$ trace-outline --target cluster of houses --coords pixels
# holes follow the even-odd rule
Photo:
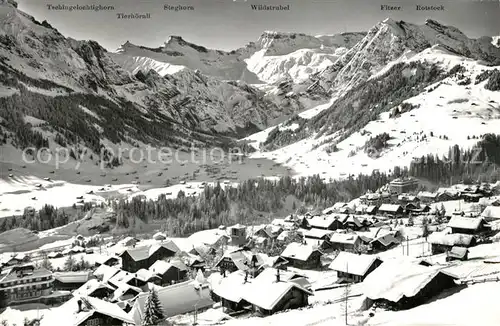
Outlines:
[[[36,302],[51,304],[66,302],[57,310],[71,315],[73,325],[141,325],[147,298],[151,290],[155,289],[166,316],[197,313],[220,303],[225,313],[233,316],[243,313],[266,315],[289,309],[295,309],[307,306],[315,290],[306,275],[308,270],[330,270],[337,274],[336,285],[364,282],[367,305],[377,304],[399,309],[417,306],[432,296],[457,285],[456,276],[422,259],[418,261],[383,261],[378,254],[399,245],[401,241],[398,231],[392,228],[392,222],[413,216],[438,214],[430,205],[437,202],[460,199],[471,202],[479,202],[483,198],[489,198],[485,210],[476,213],[450,212],[445,231],[433,232],[427,238],[434,254],[446,254],[446,260],[466,260],[469,248],[484,240],[500,222],[500,202],[492,198],[495,192],[489,185],[457,186],[439,189],[436,193],[417,192],[418,184],[411,178],[395,179],[385,190],[361,196],[357,204],[338,203],[325,210],[273,220],[269,225],[250,227],[238,224],[227,228],[222,226],[200,241],[189,250],[182,250],[162,233],[157,233],[148,241],[127,237],[113,244],[124,249],[114,255],[100,256],[92,270],[80,272],[53,272],[31,264],[29,256],[18,254],[3,262],[0,277],[0,291],[6,294],[8,305]],[[73,254],[90,252],[82,236],[73,247],[46,255],[51,259]],[[44,320],[41,324],[51,322],[50,317]]]

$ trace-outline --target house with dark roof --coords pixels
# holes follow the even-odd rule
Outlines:
[[[160,244],[155,244],[148,246],[144,246],[132,248],[128,248],[119,255],[122,260],[122,269],[131,272],[135,272],[143,268],[148,269],[156,260],[164,260],[172,257],[181,250],[171,241],[167,241]]]
[[[165,315],[170,317],[190,313],[194,311],[201,312],[210,308],[213,306],[214,302],[211,297],[210,288],[209,283],[199,283],[195,281],[188,281],[161,288],[157,290],[158,297],[163,309]],[[144,313],[146,300],[149,294],[144,292],[137,297],[129,314],[137,325],[141,325]]]
[[[54,280],[53,285],[54,290],[72,291],[78,289],[93,277],[91,272],[85,271],[77,271],[75,272],[57,272],[53,273]]]
[[[336,271],[339,281],[346,282],[362,282],[368,274],[369,274],[382,264],[382,262],[378,257],[371,255],[357,254],[341,251],[338,254],[329,266],[330,269]]]
[[[288,262],[287,264],[297,268],[308,269],[314,269],[320,267],[321,265],[320,259],[323,253],[317,248],[311,245],[294,242],[291,242],[285,249],[280,256],[283,259]]]

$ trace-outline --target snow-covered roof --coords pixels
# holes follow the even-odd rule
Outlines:
[[[471,218],[459,216],[453,216],[448,223],[448,227],[455,228],[471,230],[476,230],[480,227],[481,223],[484,220],[481,218]]]
[[[101,277],[103,282],[106,282],[118,273],[120,272],[120,269],[113,267],[105,265],[101,265],[94,271],[93,275],[97,277]]]
[[[381,212],[392,212],[394,213],[398,211],[401,207],[400,205],[390,204],[383,204],[379,207],[378,211]]]
[[[484,219],[489,221],[493,220],[500,219],[500,206],[487,206],[483,211],[481,215]]]
[[[314,227],[321,228],[327,228],[331,226],[332,224],[337,218],[335,215],[318,215],[320,216],[315,216],[309,219],[308,220],[308,224],[314,228]]]
[[[356,216],[350,215],[345,219],[343,223],[345,224],[347,223],[351,223],[357,226],[358,227],[362,227],[362,224]]]
[[[134,320],[123,310],[117,305],[97,298],[80,296],[76,296],[59,307],[48,310],[40,321],[40,326],[66,325],[71,326],[81,325],[87,320],[92,317],[95,312],[121,321],[126,324],[134,324]],[[87,301],[90,307],[86,307],[84,311],[78,312],[78,300]]]
[[[451,246],[469,246],[473,239],[472,235],[454,233],[456,234],[447,234],[443,232],[432,232],[428,237],[428,242],[432,244]]]
[[[110,290],[114,290],[114,289],[105,283],[100,281],[96,279],[91,279],[84,284],[79,288],[73,292],[74,297],[75,296],[88,296],[92,294],[95,291],[101,288],[106,288]]]
[[[272,310],[276,305],[291,289],[296,288],[305,293],[312,295],[312,292],[303,288],[297,284],[292,282],[275,282],[271,283],[256,283],[246,289],[247,291],[243,294],[246,301],[259,307],[268,310]]]
[[[165,234],[161,232],[158,232],[154,234],[152,238],[156,240],[163,240],[167,238]]]
[[[371,255],[357,254],[341,251],[328,267],[331,269],[337,271],[361,276],[365,276],[367,272],[373,264],[379,260],[379,258],[375,256]]]
[[[87,271],[76,271],[74,272],[57,272],[53,273],[53,275],[54,279],[62,283],[84,283],[88,281],[90,277],[91,273]]]
[[[341,233],[337,232],[332,234],[330,238],[330,242],[335,243],[351,244],[355,244],[359,239],[358,235],[354,233]]]
[[[410,298],[416,295],[441,272],[455,279],[459,278],[454,275],[442,270],[443,267],[429,266],[424,266],[404,261],[395,260],[383,262],[380,266],[367,276],[362,284],[363,291],[366,296],[372,300],[383,299],[396,303],[404,297]]]
[[[291,258],[296,260],[307,261],[312,254],[317,251],[319,251],[317,249],[310,245],[294,242],[288,245],[282,253],[281,256],[285,258]]]
[[[437,198],[438,194],[437,192],[421,191],[417,194],[417,197],[422,198],[429,198],[433,199]]]
[[[214,303],[211,298],[209,285],[206,283],[200,286],[194,285],[192,281],[188,281],[161,288],[157,291],[158,297],[162,306],[166,316],[174,316],[187,313],[198,309],[200,310],[212,306]],[[134,320],[136,325],[141,325],[145,302],[149,294],[150,293],[143,293],[138,296],[129,314]]]
[[[327,230],[312,228],[308,230],[302,230],[302,235],[303,233],[304,237],[316,238],[320,238],[327,237],[333,233],[335,232],[330,230]]]
[[[121,297],[126,293],[129,291],[131,291],[136,294],[133,295],[134,297],[138,295],[143,292],[140,288],[127,284],[120,284],[116,290],[115,290],[111,296],[110,301],[114,302],[117,301],[122,301]]]
[[[153,271],[145,269],[139,269],[136,273],[136,278],[144,282],[148,282],[151,278],[156,277],[157,277],[155,273]]]
[[[182,271],[187,270],[187,268],[182,262],[171,260],[173,261],[168,262],[160,260],[157,260],[153,265],[149,267],[149,270],[153,273],[161,275],[165,274],[168,270],[172,268],[176,268]]]
[[[243,298],[244,294],[252,283],[253,279],[243,271],[238,270],[230,274],[225,277],[221,278],[219,284],[212,284],[213,292],[220,297],[225,299],[236,303],[240,302]]]

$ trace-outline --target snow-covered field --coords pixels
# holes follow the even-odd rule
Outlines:
[[[22,215],[22,210],[26,207],[31,207],[37,210],[41,209],[46,204],[58,207],[68,207],[81,201],[99,204],[106,201],[106,197],[113,196],[119,196],[132,198],[143,194],[147,199],[157,199],[160,194],[165,194],[167,198],[176,198],[179,192],[182,191],[188,196],[196,196],[203,192],[205,187],[203,182],[187,182],[184,184],[178,184],[167,187],[142,190],[136,185],[132,184],[109,185],[103,186],[75,184],[56,180],[46,180],[34,177],[28,177],[14,176],[6,180],[0,179],[0,217],[16,215]],[[236,186],[236,182],[221,182],[221,187]],[[214,182],[206,184],[214,186]]]

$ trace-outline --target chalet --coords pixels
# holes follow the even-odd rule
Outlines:
[[[373,253],[378,252],[384,251],[396,246],[401,242],[395,238],[392,234],[388,233],[385,234],[380,236],[376,237],[370,241],[371,252]]]
[[[293,242],[288,245],[285,249],[280,256],[287,261],[291,266],[299,268],[308,269],[313,269],[318,267],[321,265],[320,260],[322,254],[320,250],[310,245]]]
[[[378,214],[383,216],[387,216],[393,218],[398,218],[403,216],[404,214],[404,210],[400,205],[390,204],[382,204],[378,209],[377,215]]]
[[[453,216],[450,220],[447,225],[451,230],[452,233],[469,234],[477,234],[485,229],[485,221],[481,218],[474,218],[458,216]]]
[[[414,191],[418,188],[418,180],[417,180],[413,178],[399,178],[392,180],[389,185],[391,192],[398,193],[398,194],[407,193]]]
[[[438,194],[436,200],[439,202],[450,201],[455,199],[459,196],[451,192],[446,191],[444,192],[438,192]]]
[[[138,295],[142,293],[143,291],[141,288],[127,284],[122,284],[117,288],[116,288],[112,295],[109,297],[109,301],[115,303],[122,302],[135,299]]]
[[[238,224],[235,225],[229,228],[230,230],[231,244],[235,246],[240,246],[245,245],[247,241],[246,226]]]
[[[420,200],[417,196],[413,195],[406,194],[402,194],[398,196],[398,201],[401,205],[405,205],[409,203],[417,204],[421,201]]]
[[[85,271],[81,272],[80,270],[76,272],[57,272],[53,273],[54,280],[53,285],[54,290],[72,291],[79,288],[90,280],[92,276],[91,272]]]
[[[111,297],[111,296],[115,290],[107,284],[96,279],[91,279],[72,293],[75,296],[88,296],[97,298],[101,299],[105,299]]]
[[[428,241],[431,245],[432,254],[436,254],[443,253],[450,251],[452,247],[458,246],[461,247],[473,247],[476,243],[474,236],[466,234],[448,234],[440,232],[433,232],[428,236]]]
[[[127,247],[131,247],[136,246],[136,245],[140,240],[136,238],[128,236],[121,240],[117,242],[117,245],[120,246]]]
[[[330,242],[333,249],[338,250],[352,252],[358,252],[361,245],[362,241],[360,237],[354,233],[334,233],[330,238]]]
[[[185,282],[172,285],[157,290],[158,297],[164,312],[165,316],[173,316],[190,313],[194,311],[201,312],[213,306],[214,302],[211,298],[209,284],[205,283],[200,284],[194,281],[187,281]],[[141,325],[144,313],[146,300],[149,294],[144,292],[137,297],[129,314],[133,319],[135,325]]]
[[[308,305],[308,297],[313,294],[311,291],[306,289],[295,283],[291,282],[284,282],[279,279],[278,275],[276,281],[271,283],[265,282],[257,282],[251,285],[248,290],[244,295],[245,301],[252,305],[253,312],[264,316],[273,314],[280,311],[305,307]]]
[[[323,210],[322,213],[324,215],[328,215],[334,213],[340,213],[340,210],[348,206],[347,203],[341,202],[337,202],[332,206]]]
[[[128,285],[132,286],[137,287],[143,286],[145,283],[141,280],[139,278],[137,274],[135,273],[131,273],[126,271],[120,270],[117,274],[112,277],[107,281],[109,285],[116,289],[124,285]]]
[[[465,202],[476,202],[476,203],[480,201],[480,199],[484,197],[484,195],[480,193],[464,193],[463,195],[462,193],[462,198],[463,198]]]
[[[495,221],[496,220],[500,220],[500,206],[487,206],[483,211],[481,214],[481,218],[482,218],[487,222]]]
[[[418,193],[417,196],[423,204],[424,203],[433,203],[438,201],[438,195],[440,195],[436,192],[434,192],[422,191]]]
[[[454,188],[440,188],[437,190],[438,196],[438,201],[441,201],[454,200],[458,199],[460,195],[460,191]]]
[[[127,249],[120,254],[122,261],[122,268],[127,271],[131,272],[135,272],[142,268],[147,269],[157,260],[162,260],[170,258],[174,256],[174,255],[181,250],[171,241],[160,243],[149,246],[145,246]]]
[[[468,255],[469,251],[467,248],[455,246],[451,248],[451,249],[447,254],[446,261],[448,261],[459,260],[464,261],[468,259]]]
[[[215,267],[219,268],[222,273],[233,272],[237,270],[246,271],[254,271],[259,267],[265,263],[263,254],[255,254],[250,251],[246,248],[242,248],[226,252],[220,260],[216,263]]]
[[[165,234],[161,232],[158,232],[154,234],[152,238],[155,240],[159,241],[163,241],[167,239],[167,238]]]
[[[357,217],[353,215],[349,215],[343,221],[343,228],[345,229],[349,229],[355,231],[357,231],[363,228],[364,225],[363,224]]]
[[[106,282],[121,271],[120,269],[115,267],[105,265],[101,265],[93,272],[93,276],[98,279],[104,282]]]
[[[330,236],[335,232],[330,230],[319,229],[313,228],[314,229],[307,230],[303,230],[302,233],[304,238],[307,239],[311,239],[329,241]]]
[[[368,274],[369,274],[382,264],[382,261],[378,258],[372,255],[363,255],[341,251],[338,254],[329,266],[330,269],[336,271],[339,280],[350,282],[362,282]]]
[[[308,223],[311,228],[326,230],[335,230],[340,229],[344,226],[338,215],[336,215],[330,214],[332,215],[327,215],[315,216],[307,220]]]
[[[102,265],[112,266],[116,266],[120,264],[120,258],[115,256],[108,256],[98,255],[96,258],[95,262],[95,266],[98,267]]]
[[[47,254],[47,258],[51,259],[63,257],[63,254],[60,252],[51,252]]]
[[[65,325],[84,326],[102,325],[117,326],[134,324],[134,320],[123,310],[119,306],[109,302],[92,297],[76,296],[59,307],[46,312],[40,322],[40,326],[46,326],[61,325],[62,321]]]
[[[385,203],[389,202],[391,197],[389,193],[383,192],[377,192],[375,193],[367,193],[359,198],[361,203],[367,205],[371,205],[378,206],[384,203]]]
[[[186,279],[187,277],[188,269],[186,265],[179,261],[173,260],[169,262],[163,261],[157,261],[148,269],[152,272],[160,277],[160,285],[164,286],[174,284]]]
[[[363,285],[364,294],[368,299],[368,304],[373,303],[382,304],[390,307],[395,310],[408,309],[430,301],[444,291],[455,287],[458,277],[441,269],[443,267],[428,266],[424,266],[413,263],[398,260],[393,262],[389,261],[383,263],[365,278]]]
[[[148,283],[159,285],[161,284],[161,279],[159,275],[148,269],[141,269],[135,273],[135,277],[141,282],[140,285],[143,286],[147,284]],[[156,261],[159,262],[163,262],[161,261]]]
[[[215,248],[209,246],[204,244],[200,244],[200,245],[193,246],[193,248],[187,253],[195,255],[202,257],[212,256],[216,254],[216,252]]]
[[[237,312],[250,309],[251,305],[244,299],[244,297],[252,283],[253,279],[248,272],[238,270],[224,277],[217,283],[212,285],[213,297],[214,301],[220,301],[222,306],[226,312]]]
[[[408,203],[407,205],[406,203],[404,210],[407,215],[409,214],[416,215],[426,214],[430,212],[431,208],[429,205],[417,205],[412,203]]]

